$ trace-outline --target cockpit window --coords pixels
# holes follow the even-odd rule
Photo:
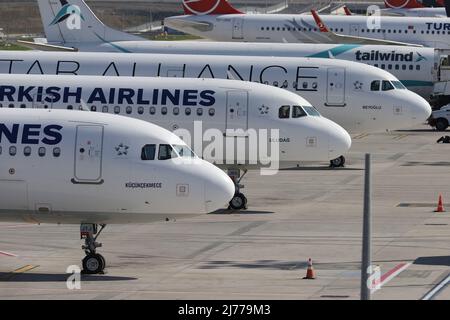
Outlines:
[[[173,145],[173,147],[177,154],[181,157],[189,158],[193,158],[197,156],[195,154],[188,146],[184,145]]]
[[[141,160],[147,161],[156,159],[155,158],[156,150],[156,145],[152,144],[148,145],[145,145],[142,149],[141,156]]]
[[[385,91],[394,90],[394,87],[390,81],[384,80],[382,82],[382,91]]]
[[[293,106],[293,110],[292,117],[294,118],[298,118],[307,116],[307,114],[304,109],[300,106]]]
[[[303,107],[309,116],[313,116],[320,117],[321,115],[317,109],[311,106],[307,106]]]
[[[179,157],[178,156],[177,153],[174,151],[171,145],[163,144],[162,143],[159,147],[159,151],[158,158],[160,160],[166,160]]]
[[[290,118],[290,106],[282,106],[279,110],[279,118],[281,119],[285,119]]]
[[[380,81],[378,80],[374,80],[376,81],[372,81],[371,86],[371,91],[379,91],[380,89]]]
[[[403,90],[407,88],[399,81],[392,81],[392,83],[396,89],[403,89]]]

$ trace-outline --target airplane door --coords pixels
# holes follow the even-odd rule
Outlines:
[[[359,26],[356,24],[351,24],[350,27],[350,35],[353,36],[359,36]]]
[[[81,125],[77,127],[76,143],[75,156],[75,169],[73,183],[99,184],[103,183],[102,176],[102,160],[103,138],[103,133],[104,129],[103,126],[97,125]]]
[[[345,106],[345,68],[329,68],[327,76],[327,101],[326,106]]]
[[[227,91],[227,115],[226,128],[231,130],[235,129],[239,129],[248,130],[248,91]]]
[[[243,27],[244,19],[242,18],[234,18],[233,21],[233,25],[232,38],[235,39],[243,39]]]

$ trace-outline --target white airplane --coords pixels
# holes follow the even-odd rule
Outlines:
[[[234,184],[222,170],[197,157],[182,140],[168,131],[150,123],[125,117],[86,112],[74,112],[59,110],[27,110],[3,108],[0,112],[0,222],[54,223],[59,224],[80,224],[81,237],[85,239],[83,266],[86,273],[100,273],[105,267],[105,259],[95,250],[102,245],[95,241],[106,224],[147,223],[172,218],[180,218],[209,213],[223,207],[234,195]],[[99,224],[102,230],[96,230]]]
[[[179,134],[204,159],[221,167],[234,170],[267,167],[274,169],[294,167],[306,162],[328,161],[338,158],[347,152],[351,145],[351,138],[345,130],[335,123],[321,116],[311,104],[296,94],[277,88],[255,83],[220,79],[145,78],[78,76],[1,75],[0,96],[0,106],[6,108],[41,108],[86,110],[123,115],[148,121]],[[241,193],[237,182],[236,194],[230,202],[230,208],[238,210],[245,208],[248,199]],[[185,138],[182,130],[186,130],[189,134]]]
[[[165,18],[165,26],[205,38],[218,41],[297,43],[338,43],[424,46],[442,49],[450,49],[450,23],[447,18],[431,18],[411,17],[407,19],[400,17],[387,17],[326,15],[319,17],[313,10],[311,15],[287,14],[247,14],[239,13],[225,0],[203,0],[199,1],[183,0],[185,15]]]
[[[443,7],[446,1],[442,1],[442,3],[438,3],[436,2],[434,7],[425,7],[423,3],[421,3],[416,0],[384,0],[385,8],[377,11],[378,12],[368,12],[369,15],[378,13],[382,15],[400,16],[409,17],[448,17],[447,8]]]
[[[55,17],[51,9],[49,0],[38,0],[40,7],[47,38],[50,44],[27,43],[27,46],[41,50],[56,51],[55,46],[64,51],[109,52],[176,54],[222,55],[247,56],[305,57],[332,58],[360,62],[387,70],[395,76],[410,90],[429,100],[432,91],[434,82],[438,81],[437,77],[439,73],[440,57],[437,51],[431,48],[385,45],[359,45],[345,44],[341,45],[325,44],[310,44],[282,43],[276,46],[268,43],[215,42],[181,41],[151,41],[143,39],[135,40],[136,37],[119,31],[114,31],[115,39],[121,41],[109,42],[104,42],[97,37],[90,39],[88,32],[79,33],[78,29],[68,29],[64,23],[50,26]],[[93,32],[100,33],[106,28],[86,4],[83,0],[70,0],[73,4],[78,6],[84,18],[81,22],[81,28]],[[75,42],[66,42],[66,38],[78,40]],[[56,28],[60,28],[58,32],[54,32]],[[53,7],[58,5],[53,2]],[[87,39],[82,38],[87,35]]]
[[[270,57],[242,57],[211,55],[190,55],[188,59],[183,55],[168,55],[96,53],[23,52],[0,52],[0,73],[11,74],[83,75],[206,78],[234,79],[261,83],[283,88],[303,97],[319,110],[321,114],[337,123],[351,133],[368,133],[407,128],[424,122],[431,115],[431,107],[423,98],[405,88],[397,78],[384,70],[360,63],[331,59],[282,57],[274,59]]]

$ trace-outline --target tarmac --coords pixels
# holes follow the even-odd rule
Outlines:
[[[259,171],[250,171],[244,180],[244,191],[249,200],[249,210],[241,212],[224,211],[188,219],[143,225],[109,225],[98,239],[104,246],[98,250],[108,261],[105,275],[81,275],[81,289],[68,289],[66,281],[70,275],[66,271],[69,266],[80,265],[83,254],[79,237],[79,226],[55,225],[0,224],[0,299],[339,299],[359,299],[360,290],[364,160],[364,153],[372,153],[373,186],[372,211],[373,220],[372,257],[373,265],[379,266],[381,287],[372,293],[372,299],[450,299],[450,212],[435,214],[439,193],[443,196],[445,206],[450,210],[450,144],[437,144],[436,140],[443,135],[424,126],[413,130],[382,134],[360,135],[354,137],[352,150],[347,156],[346,168],[329,170],[325,164],[281,171],[275,176],[260,176]],[[316,280],[305,280],[308,258],[313,260]]]

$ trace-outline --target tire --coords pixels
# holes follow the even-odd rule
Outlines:
[[[344,156],[341,156],[335,159],[330,161],[330,167],[334,168],[343,167],[344,167],[346,160]]]
[[[102,267],[101,271],[103,271],[105,269],[106,265],[106,261],[104,257],[102,255],[98,254],[98,255],[102,261]]]
[[[241,193],[237,193],[230,202],[229,204],[232,210],[241,210],[246,208],[247,202],[247,198]]]
[[[104,268],[105,266],[103,257],[98,254],[89,254],[82,260],[83,268],[84,273],[89,274],[97,274],[101,272]]]
[[[448,128],[449,124],[447,120],[443,118],[438,118],[436,121],[436,130],[439,131],[444,131]]]

